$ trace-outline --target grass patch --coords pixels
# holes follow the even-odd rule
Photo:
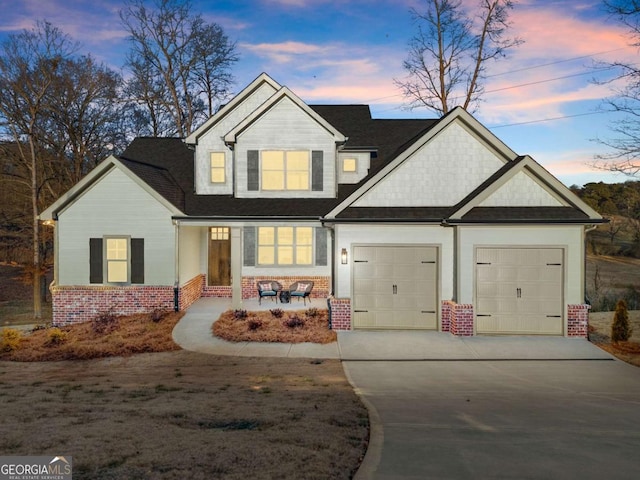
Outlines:
[[[337,337],[335,331],[329,329],[328,310],[322,310],[314,308],[310,308],[306,310],[289,311],[285,312],[279,309],[268,311],[258,311],[252,312],[228,310],[222,314],[212,327],[213,334],[228,341],[237,342],[249,341],[256,342],[270,342],[293,343],[309,342],[324,344],[336,341]]]

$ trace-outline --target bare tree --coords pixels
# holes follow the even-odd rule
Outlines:
[[[483,92],[483,84],[487,62],[504,57],[508,50],[521,44],[522,39],[506,37],[509,26],[509,13],[515,3],[511,0],[481,0],[475,18],[464,11],[461,0],[425,0],[424,10],[410,9],[418,30],[410,41],[407,59],[402,64],[408,75],[403,79],[395,79],[395,83],[409,101],[408,108],[426,107],[442,116],[458,104],[468,110],[475,110]]]
[[[1,46],[0,55],[0,114],[5,133],[15,141],[19,157],[30,173],[31,208],[32,216],[32,238],[33,260],[32,264],[34,303],[34,318],[39,319],[42,314],[41,281],[42,267],[41,263],[39,222],[38,217],[40,209],[40,193],[42,178],[39,168],[42,151],[38,128],[42,118],[48,110],[47,97],[62,61],[73,53],[77,47],[67,36],[47,22],[40,22],[34,29],[10,36]]]
[[[611,151],[605,154],[596,155],[594,166],[601,169],[622,173],[634,177],[640,173],[640,69],[637,63],[616,61],[611,63],[599,62],[597,68],[610,68],[619,73],[607,82],[599,82],[611,84],[612,96],[603,101],[603,109],[621,114],[620,118],[611,122],[610,127],[613,136],[607,139],[597,138],[596,141],[608,147]],[[636,0],[605,0],[604,4],[609,13],[620,22],[628,28],[629,46],[640,47],[640,3]]]
[[[155,0],[154,9],[147,9],[144,0],[131,0],[120,13],[121,19],[130,36],[131,49],[126,62],[133,75],[127,90],[138,105],[145,108],[154,134],[167,133],[183,137],[191,133],[198,121],[203,120],[212,112],[216,104],[227,97],[232,81],[229,68],[237,59],[235,43],[230,41],[218,24],[205,22],[201,15],[191,14],[192,6],[190,0]],[[166,132],[167,119],[171,120],[171,132]]]

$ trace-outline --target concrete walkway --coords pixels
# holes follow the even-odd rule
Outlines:
[[[201,298],[190,307],[173,331],[174,341],[186,350],[219,355],[272,357],[325,358],[340,359],[344,361],[404,360],[421,361],[520,360],[591,360],[612,358],[607,354],[584,339],[558,337],[496,336],[456,337],[448,333],[416,331],[358,331],[338,332],[338,342],[322,345],[310,343],[288,344],[245,342],[233,343],[214,337],[211,331],[212,324],[224,311],[231,308],[230,299],[212,298]],[[276,304],[267,298],[259,306],[257,298],[243,301],[242,308],[251,311],[276,308]],[[305,309],[303,303],[295,301],[289,304],[277,304],[277,308],[288,309]],[[326,308],[326,302],[315,299],[305,307]]]

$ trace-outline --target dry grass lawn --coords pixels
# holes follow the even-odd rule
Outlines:
[[[0,362],[0,404],[3,432],[0,436],[0,452],[4,455],[69,455],[73,457],[75,479],[108,480],[154,479],[350,479],[365,453],[368,435],[368,413],[346,380],[339,361],[221,357],[182,351],[80,361],[40,362]]]
[[[182,314],[168,313],[156,322],[148,315],[105,320],[57,329],[49,328],[21,334],[17,340],[11,335],[0,335],[0,409],[2,416],[0,455],[72,455],[75,479],[104,480],[159,479],[350,479],[358,468],[368,443],[368,412],[346,379],[339,360],[316,361],[310,359],[223,357],[183,351],[172,341],[171,330]],[[0,269],[0,317],[17,324],[30,315],[11,300],[27,287],[14,283],[15,268]],[[18,348],[9,351],[7,343]]]
[[[286,311],[277,308],[267,311],[257,311],[247,312],[243,310],[229,310],[223,313],[213,325],[212,330],[215,335],[226,340],[236,342],[246,341],[296,343],[305,342],[322,343],[322,344],[334,342],[337,338],[335,331],[329,329],[328,310],[310,308],[306,310]]]

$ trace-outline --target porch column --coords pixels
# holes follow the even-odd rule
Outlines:
[[[235,309],[240,309],[242,305],[242,244],[241,246],[242,230],[240,227],[231,227],[231,261],[232,293],[232,307]]]

